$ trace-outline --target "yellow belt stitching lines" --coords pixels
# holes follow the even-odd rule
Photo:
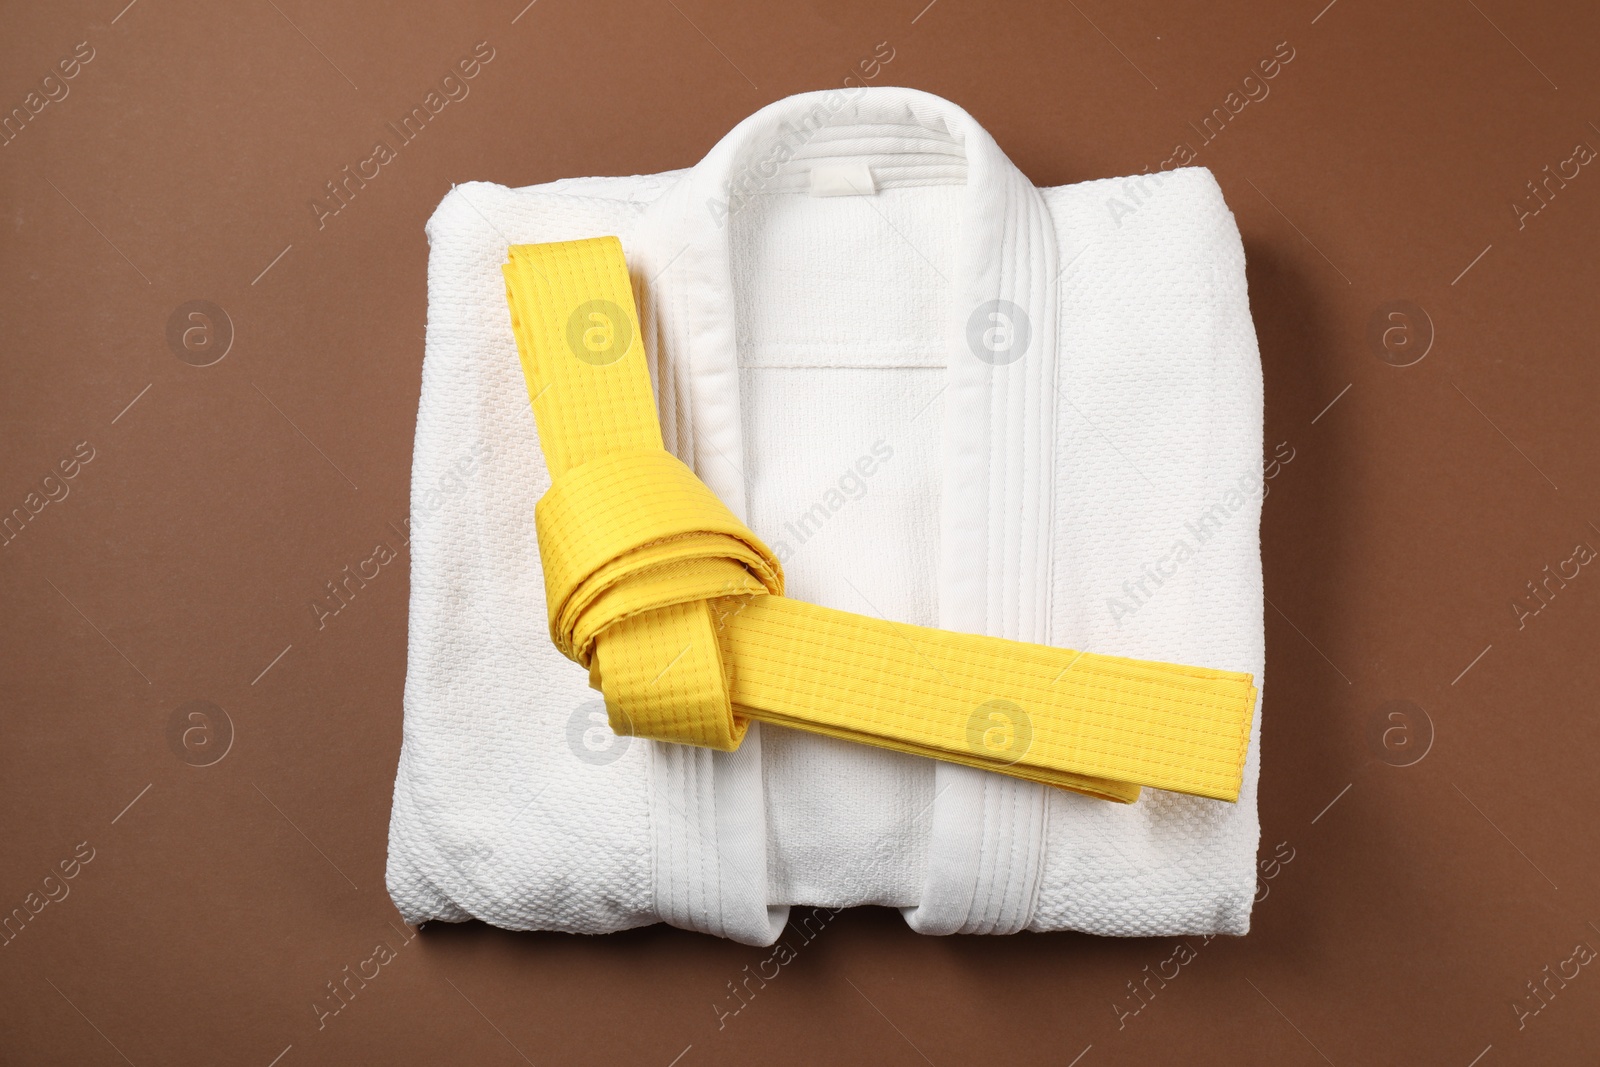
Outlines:
[[[785,598],[782,570],[774,555],[684,464],[664,450],[628,270],[617,238],[510,247],[504,271],[514,330],[552,486],[535,508],[552,640],[565,655],[588,668],[617,732],[726,750],[737,749],[751,718],[990,770],[1110,800],[1133,802],[1143,785],[1231,801],[1237,799],[1256,697],[1251,675],[1103,655],[884,621]]]

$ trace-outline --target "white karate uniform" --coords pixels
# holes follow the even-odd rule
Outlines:
[[[775,941],[792,905],[895,905],[921,933],[1073,929],[1109,935],[1245,933],[1255,889],[1260,705],[1236,804],[1147,789],[1133,806],[1096,800],[1000,775],[759,723],[734,754],[612,735],[585,671],[551,647],[533,511],[549,483],[511,330],[500,268],[508,245],[619,235],[631,270],[666,442],[782,559],[790,597],[894,620],[1112,654],[1249,672],[1263,685],[1263,599],[1258,533],[1262,495],[1262,381],[1238,231],[1213,176],[1202,168],[1036,189],[965,111],[925,92],[883,87],[804,94],[771,104],[737,126],[694,168],[651,176],[575,179],[516,189],[478,182],[454,187],[429,221],[429,311],[412,487],[412,592],[404,741],[394,793],[387,886],[407,921],[480,919],[507,928],[603,933],[661,921],[758,945]]]

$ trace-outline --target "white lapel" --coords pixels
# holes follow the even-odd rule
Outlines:
[[[940,624],[947,629],[1048,642],[1059,268],[1053,223],[1042,197],[969,114],[937,96],[888,87],[805,93],[777,102],[743,121],[645,211],[626,241],[651,351],[666,441],[738,515],[746,511],[734,283],[727,222],[753,196],[806,189],[812,167],[839,163],[866,164],[878,187],[963,184],[952,300],[946,322],[948,359],[942,461]],[[754,724],[740,752],[726,754],[653,744],[657,908],[666,922],[754,943],[769,943],[780,934],[788,909],[767,907],[765,821],[758,728]],[[1044,789],[1031,783],[940,762],[921,905],[904,911],[911,926],[924,933],[1010,932],[1024,928],[1031,917],[1045,841]]]

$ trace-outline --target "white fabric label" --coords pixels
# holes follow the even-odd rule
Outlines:
[[[820,197],[862,195],[875,195],[876,187],[870,167],[863,163],[820,164],[811,168],[809,192],[811,196]]]

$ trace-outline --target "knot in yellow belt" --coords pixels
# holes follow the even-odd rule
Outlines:
[[[514,330],[552,486],[535,508],[552,641],[563,654],[588,668],[616,732],[725,750],[738,748],[750,718],[977,767],[1108,799],[1131,803],[1144,785],[1232,801],[1238,794],[1257,692],[1249,674],[1130,659],[890,622],[785,598],[779,561],[690,469],[664,449],[629,277],[619,240],[610,238],[512,247],[504,269]]]

